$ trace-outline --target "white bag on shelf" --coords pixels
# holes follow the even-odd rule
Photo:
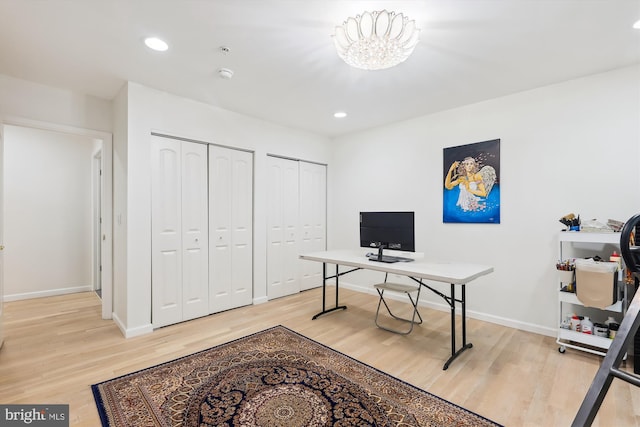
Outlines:
[[[617,301],[617,277],[616,273],[618,268],[618,262],[601,262],[590,259],[575,259],[576,273],[576,296],[585,306],[603,309],[613,304]]]

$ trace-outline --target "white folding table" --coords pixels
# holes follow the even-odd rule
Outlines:
[[[323,262],[323,292],[322,311],[313,316],[313,320],[332,311],[347,309],[346,305],[339,305],[339,277],[360,269],[379,271],[408,277],[443,298],[450,307],[451,321],[451,355],[444,365],[443,370],[447,369],[452,361],[467,349],[471,348],[472,344],[466,342],[466,284],[477,278],[492,273],[494,267],[483,265],[454,262],[428,262],[420,259],[410,262],[385,263],[369,260],[361,251],[345,250],[331,250],[304,254],[300,254],[300,259],[319,262]],[[462,322],[462,347],[456,350],[455,312],[456,302],[460,303]],[[335,306],[326,308],[326,292],[327,282],[331,279],[335,279]],[[445,294],[423,282],[423,280],[450,283],[450,295]],[[335,274],[327,276],[327,264],[335,264]],[[455,285],[461,286],[461,299],[455,299]],[[339,271],[340,266],[353,267],[345,271]]]

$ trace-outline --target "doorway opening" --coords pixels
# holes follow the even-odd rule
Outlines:
[[[3,221],[5,233],[5,266],[3,270],[5,289],[5,301],[33,298],[85,291],[99,291],[102,299],[102,318],[110,319],[113,311],[112,290],[112,143],[111,134],[78,128],[21,120],[3,122],[5,167],[3,172],[5,205]]]

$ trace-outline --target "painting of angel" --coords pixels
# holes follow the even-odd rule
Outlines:
[[[454,147],[444,148],[443,153],[444,165],[443,169],[444,181],[443,214],[443,223],[500,223],[500,188],[499,184],[500,162],[500,139],[476,143]]]

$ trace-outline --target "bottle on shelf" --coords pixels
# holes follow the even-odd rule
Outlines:
[[[593,335],[593,324],[589,318],[588,316],[585,316],[581,322],[580,327],[582,333],[589,334]]]
[[[620,325],[617,323],[613,323],[609,324],[609,337],[610,339],[614,339],[616,335]]]
[[[593,335],[596,336],[607,338],[609,337],[609,330],[607,325],[600,323],[594,323],[593,326]]]
[[[579,317],[575,314],[572,315],[570,322],[570,329],[578,332],[580,331],[580,321]]]

